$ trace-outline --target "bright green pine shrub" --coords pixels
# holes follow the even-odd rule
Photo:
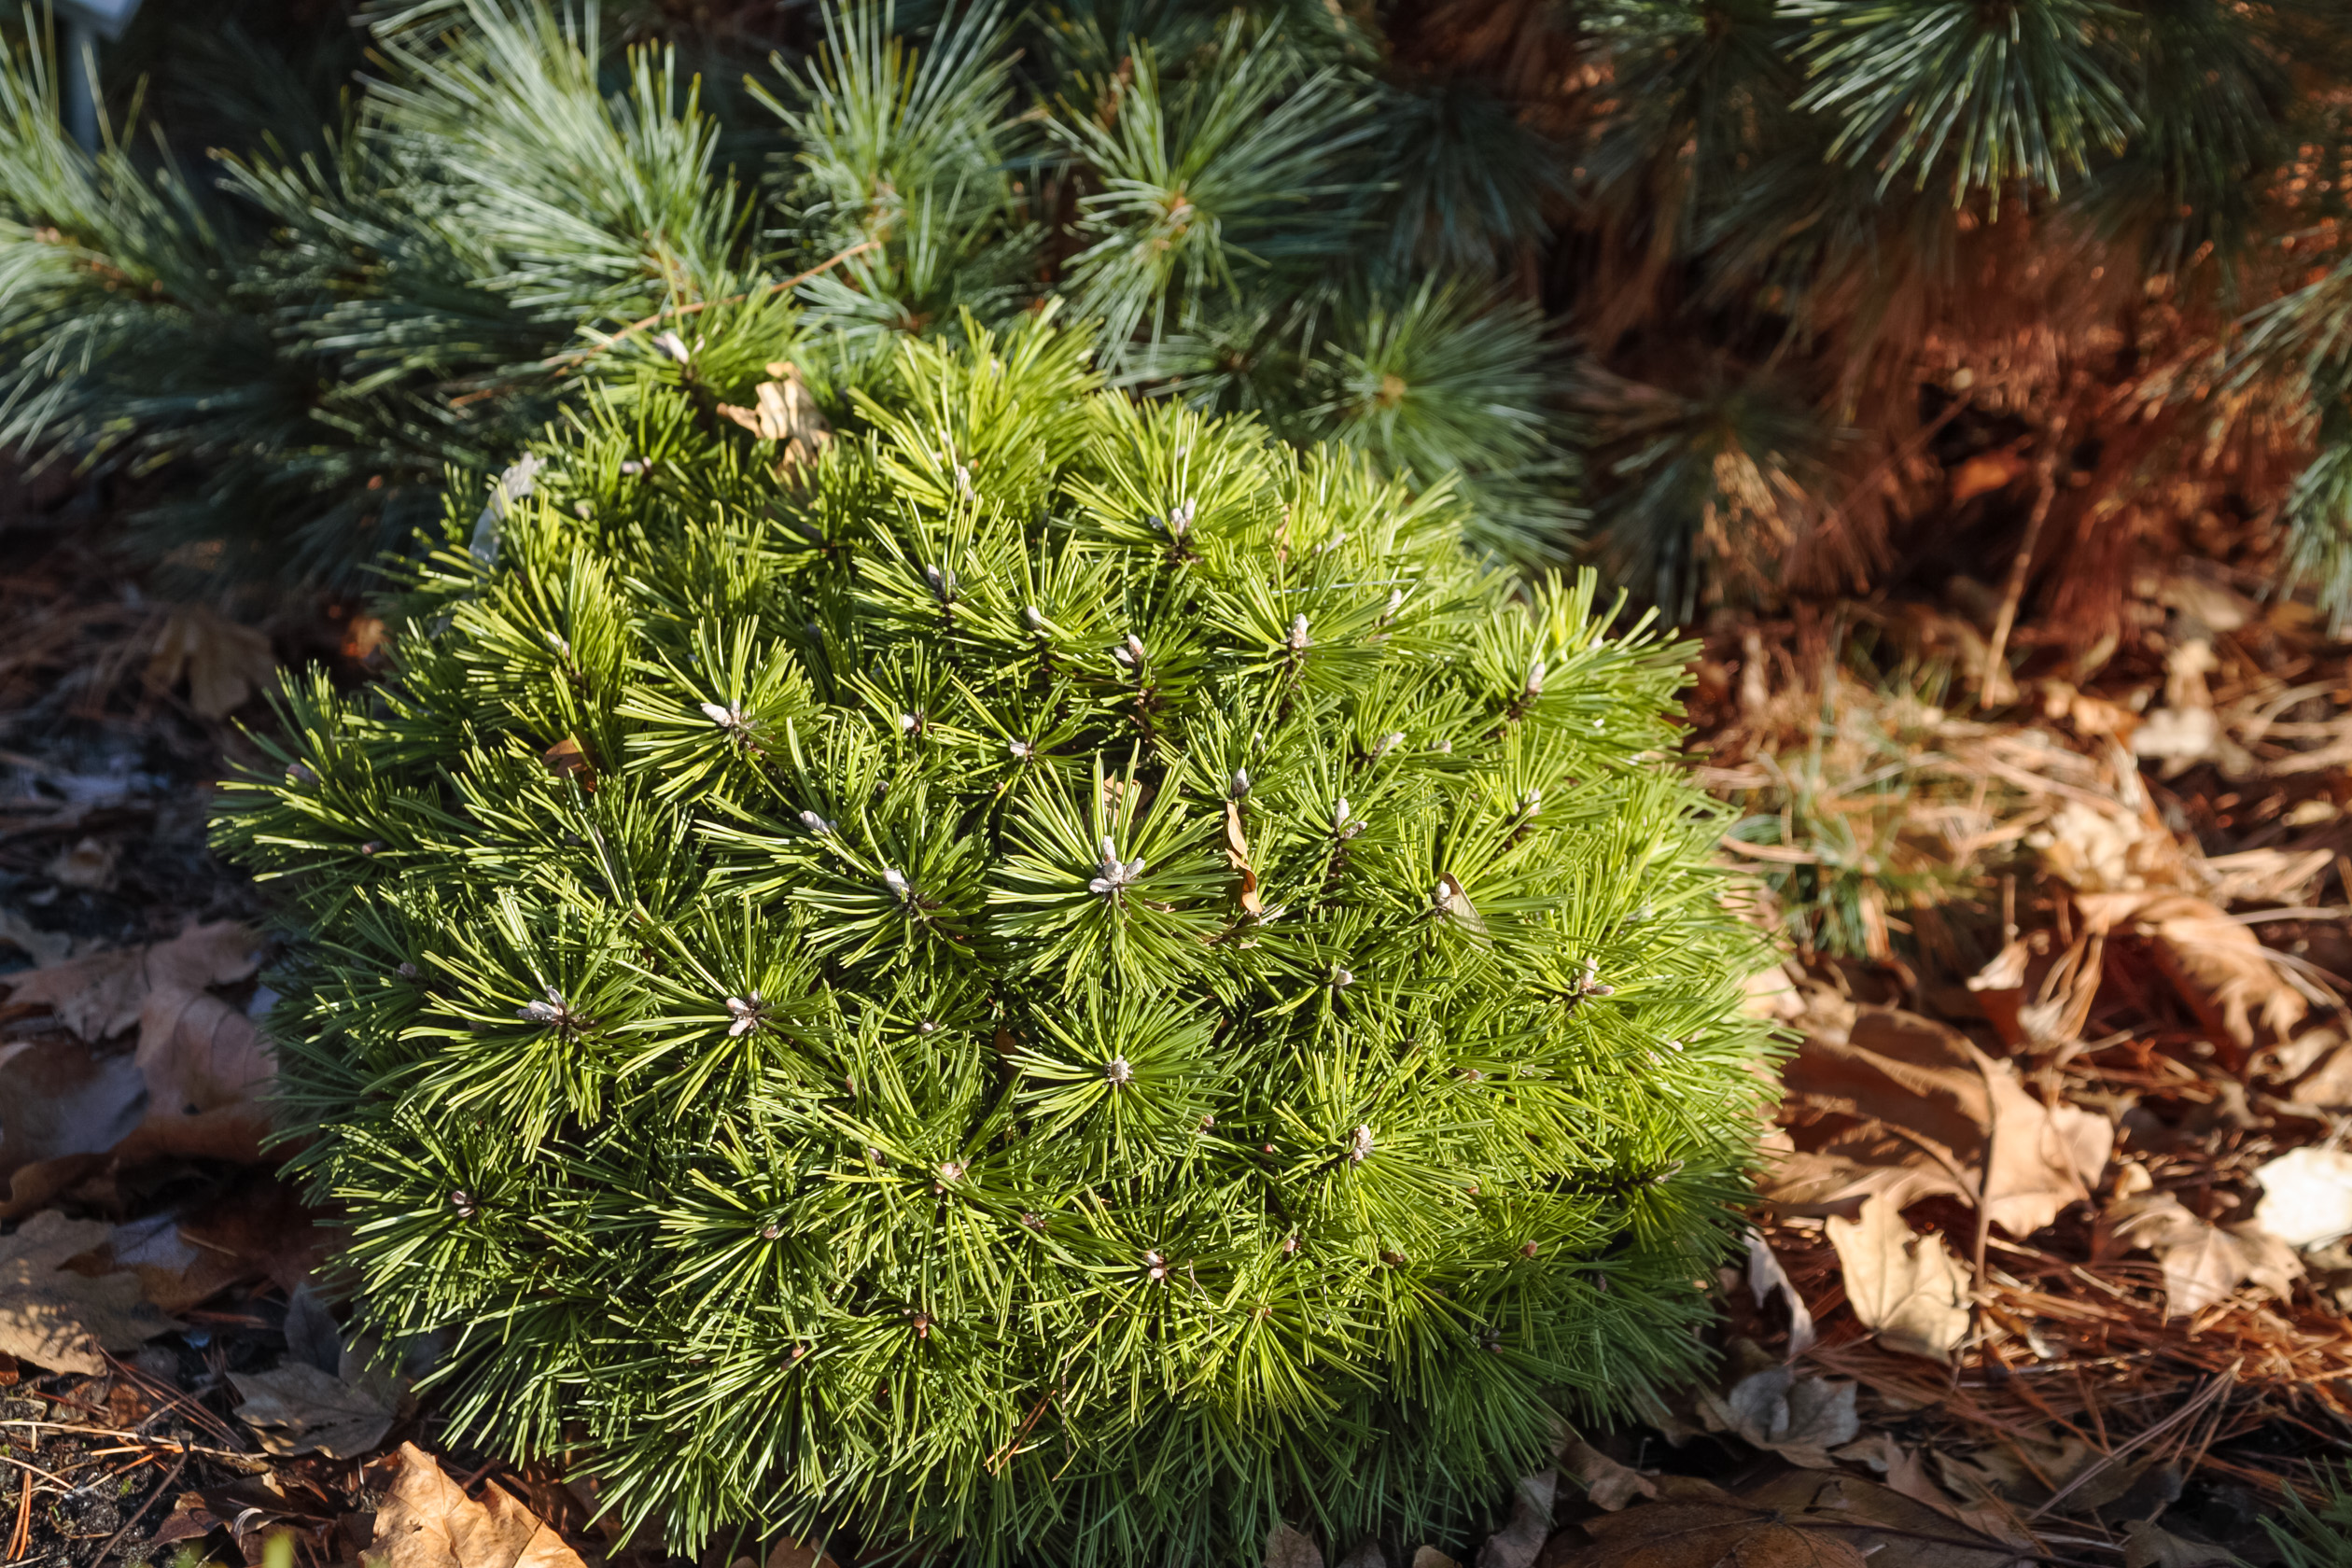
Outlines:
[[[283,888],[308,938],[275,1018],[301,1171],[355,1216],[349,1264],[367,1315],[393,1336],[448,1329],[460,1420],[509,1453],[588,1452],[626,1507],[690,1543],[730,1527],[847,1528],[867,1545],[964,1543],[943,1561],[1110,1564],[1240,1561],[1284,1518],[1335,1543],[1463,1539],[1547,1448],[1556,1412],[1614,1408],[1699,1365],[1701,1294],[1757,1121],[1762,1033],[1739,1006],[1754,949],[1708,865],[1720,818],[1670,762],[1684,651],[1594,610],[1591,581],[1527,587],[1462,548],[1458,510],[1327,448],[1296,454],[1253,427],[1094,389],[1082,337],[1039,323],[997,340],[967,322],[964,343],[910,342],[812,470],[663,386],[595,403],[472,554],[462,518],[417,591],[394,674],[366,697],[298,690],[277,773],[232,787],[221,845]]]

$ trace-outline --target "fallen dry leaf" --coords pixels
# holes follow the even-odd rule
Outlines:
[[[1787,1471],[1743,1491],[1741,1501],[1752,1506],[1780,1509],[1795,1523],[1837,1535],[1875,1568],[2016,1568],[2037,1558],[2032,1545],[2015,1526],[1989,1527],[2000,1523],[1994,1516],[1971,1514],[1956,1518],[1950,1505],[1936,1505],[1904,1494],[1888,1486],[1852,1476]]]
[[[127,1271],[91,1276],[65,1270],[60,1266],[109,1241],[110,1227],[98,1222],[72,1220],[47,1209],[27,1219],[11,1236],[0,1237],[0,1352],[56,1371],[100,1377],[106,1369],[101,1351],[128,1351],[177,1326],[156,1310],[142,1297],[138,1277]]]
[[[1899,1444],[1889,1433],[1878,1429],[1838,1449],[1832,1457],[1845,1462],[1863,1464],[1885,1477],[1885,1485],[1901,1495],[1928,1505],[1953,1518],[1959,1517],[1956,1507],[1929,1477],[1922,1456]]]
[[[1988,1221],[2021,1238],[2047,1225],[2070,1203],[2085,1200],[2112,1147],[2111,1128],[2070,1106],[2046,1107],[2026,1092],[2014,1064],[1994,1059],[1953,1029],[1900,1009],[1856,1008],[1849,1025],[1815,1028],[1782,1074],[1791,1099],[1852,1135],[1813,1151],[1813,1161],[1786,1160],[1767,1178],[1765,1197],[1786,1211],[1833,1214],[1887,1196],[1900,1208],[1935,1191],[1976,1200],[1981,1190]]]
[[[2228,1297],[2240,1283],[2250,1281],[2276,1297],[2288,1295],[2303,1267],[2290,1247],[2250,1223],[2221,1228],[2191,1213],[2173,1194],[2149,1192],[2123,1198],[2109,1206],[2107,1216],[2119,1239],[2154,1252],[2164,1277],[2167,1318],[2192,1315]]]
[[[1776,1293],[1785,1300],[1790,1317],[1789,1360],[1803,1355],[1814,1343],[1816,1333],[1811,1311],[1761,1232],[1751,1229],[1746,1238],[1748,1255],[1747,1283],[1756,1305],[1760,1308]]]
[[[147,673],[148,682],[158,690],[169,689],[186,674],[191,707],[206,718],[220,719],[245,703],[255,691],[270,684],[277,669],[268,637],[257,630],[238,624],[200,605],[176,606],[163,624]]]
[[[68,1040],[18,1041],[0,1046],[0,1171],[13,1172],[32,1165],[106,1153],[133,1133],[146,1115],[148,1092],[133,1053],[86,1045]]]
[[[1827,1231],[1839,1258],[1849,1300],[1860,1323],[1874,1331],[1886,1348],[1944,1362],[1966,1337],[1969,1321],[1967,1274],[1939,1236],[1913,1234],[1894,1204],[1882,1194],[1864,1202],[1858,1221],[1827,1220]]]
[[[0,906],[0,942],[15,946],[40,966],[56,965],[66,958],[72,948],[72,938],[65,933],[41,931],[16,910]]]
[[[117,1267],[129,1269],[137,1275],[143,1295],[162,1312],[176,1314],[197,1306],[230,1286],[257,1276],[242,1260],[189,1240],[171,1211],[167,1211],[114,1227],[105,1254]]]
[[[5,1212],[22,1212],[81,1176],[90,1156],[107,1155],[127,1162],[170,1155],[254,1163],[269,1123],[264,1102],[274,1067],[253,1020],[207,988],[248,978],[257,964],[257,942],[241,924],[221,922],[193,927],[170,942],[86,957],[5,978],[12,1006],[47,1009],[74,1038],[51,1036],[0,1046],[0,1173],[13,1180]],[[136,1024],[137,1045],[128,1056],[101,1044]]]
[[[361,1558],[371,1568],[585,1568],[581,1559],[544,1522],[495,1483],[484,1488],[482,1501],[470,1500],[442,1471],[433,1457],[405,1442],[398,1452],[399,1464],[387,1496],[376,1514],[373,1542]]]
[[[2235,1568],[2240,1560],[2223,1548],[2190,1541],[2163,1530],[2148,1520],[2132,1520],[2125,1528],[2124,1568]]]
[[[1828,1450],[1852,1442],[1859,1431],[1855,1383],[1798,1377],[1791,1368],[1780,1366],[1751,1374],[1720,1397],[1708,1389],[1700,1392],[1701,1413],[1757,1448],[1768,1449],[1800,1466],[1825,1470],[1834,1463]]]
[[[1476,1568],[1531,1568],[1550,1534],[1557,1487],[1557,1472],[1548,1469],[1522,1478],[1515,1492],[1512,1517],[1503,1529],[1490,1536],[1478,1553]]]
[[[2305,999],[2284,978],[2276,962],[2248,927],[2232,919],[2207,900],[2178,892],[2080,894],[2077,903],[2092,931],[2104,932],[2129,923],[2150,939],[2152,950],[2168,979],[2210,1032],[2244,1050],[2257,1044],[2256,1016],[2268,1036],[2284,1039],[2309,1011]]]
[[[370,1371],[352,1382],[303,1361],[292,1361],[259,1373],[231,1373],[229,1377],[242,1402],[235,1414],[255,1430],[266,1451],[281,1455],[317,1453],[334,1459],[358,1458],[374,1450],[391,1428],[399,1407],[399,1386],[389,1374]]]
[[[2264,1191],[2251,1222],[2262,1231],[2295,1249],[2317,1246],[2352,1233],[2352,1155],[2336,1148],[2299,1147],[2256,1169],[2255,1178]]]
[[[1786,1519],[1777,1510],[1711,1502],[1658,1502],[1582,1521],[1578,1528],[1591,1543],[1580,1547],[1564,1533],[1547,1555],[1547,1568],[1864,1568],[1866,1559],[1838,1533],[1804,1528],[1801,1519]]]
[[[1457,1561],[1434,1546],[1422,1545],[1416,1551],[1408,1568],[1463,1568]]]
[[[1377,1540],[1366,1538],[1339,1561],[1337,1568],[1387,1568],[1387,1560],[1384,1552]]]
[[[1568,1442],[1561,1451],[1561,1468],[1583,1488],[1589,1502],[1604,1510],[1617,1511],[1638,1496],[1654,1497],[1658,1494],[1658,1486],[1652,1478],[1576,1439]]]
[[[63,887],[90,891],[105,891],[113,886],[120,847],[91,837],[85,837],[50,859],[43,868],[44,875]]]
[[[766,1557],[763,1568],[841,1568],[836,1560],[818,1546],[791,1536],[785,1536],[778,1539]]]
[[[2352,1107],[2352,1043],[2347,1043],[2342,1030],[2331,1026],[2313,1029],[2280,1045],[2267,1059],[2269,1076],[2283,1085],[2286,1099],[2292,1104],[2328,1110]]]
[[[25,1007],[46,1006],[65,1028],[82,1041],[96,1044],[135,1025],[148,990],[144,949],[131,948],[96,953],[4,978],[13,1004]]]
[[[1265,1568],[1323,1568],[1323,1560],[1320,1548],[1312,1538],[1287,1523],[1279,1523],[1269,1532],[1265,1551]]]

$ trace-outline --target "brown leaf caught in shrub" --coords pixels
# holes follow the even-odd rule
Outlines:
[[[1515,1494],[1512,1516],[1503,1529],[1489,1537],[1477,1555],[1476,1568],[1531,1568],[1550,1534],[1557,1487],[1557,1472],[1548,1469],[1520,1479]]]
[[[370,1568],[585,1568],[581,1559],[546,1524],[495,1483],[485,1487],[481,1501],[472,1500],[444,1474],[436,1461],[413,1444],[403,1443],[388,1496],[376,1514],[374,1539],[361,1560]]]
[[[781,361],[765,366],[768,378],[754,388],[754,408],[720,404],[716,412],[764,441],[779,442],[775,467],[779,477],[815,462],[833,439],[831,428],[794,364]]]
[[[1569,1442],[1561,1451],[1561,1469],[1583,1488],[1589,1500],[1596,1506],[1611,1512],[1623,1508],[1636,1497],[1655,1497],[1659,1490],[1654,1479],[1576,1439]]]
[[[1323,1568],[1323,1558],[1318,1546],[1311,1537],[1285,1522],[1278,1523],[1268,1533],[1264,1559],[1265,1568]]]
[[[71,1258],[106,1244],[110,1228],[102,1223],[72,1220],[53,1211],[42,1211],[0,1240],[0,1352],[50,1370],[96,1377],[106,1371],[102,1351],[128,1351],[176,1326],[144,1300],[137,1277],[126,1271],[90,1276],[61,1267]]]

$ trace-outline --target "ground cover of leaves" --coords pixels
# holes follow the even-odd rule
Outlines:
[[[1522,1480],[1484,1542],[1324,1542],[1277,1531],[1268,1568],[1638,1568],[2158,1563],[2278,1561],[2260,1520],[2316,1483],[2304,1462],[2352,1454],[2352,1156],[2340,1146],[2352,1124],[2352,648],[2328,642],[2291,604],[2257,604],[2221,567],[2196,562],[2135,585],[2132,635],[2090,664],[2031,654],[1995,712],[1967,701],[1988,620],[1964,582],[1935,603],[1826,605],[1784,621],[1720,620],[1698,665],[1692,754],[1739,816],[1724,857],[1771,884],[1754,915],[1790,935],[1787,961],[1756,989],[1793,1043],[1747,1250],[1719,1274],[1721,1375],[1616,1430],[1562,1431],[1555,1467]],[[592,1474],[512,1470],[454,1443],[416,1381],[430,1346],[400,1364],[345,1338],[318,1274],[337,1217],[305,1209],[267,1166],[259,903],[203,850],[208,785],[240,755],[272,664],[324,660],[344,680],[364,679],[383,635],[357,604],[288,605],[259,627],[154,601],[75,513],[76,491],[0,483],[0,1563],[260,1563],[278,1536],[311,1568],[364,1560],[408,1568],[654,1568],[667,1553],[598,1518]],[[721,1540],[693,1568],[855,1568],[851,1544]]]

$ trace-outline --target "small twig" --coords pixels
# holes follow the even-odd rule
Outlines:
[[[146,1515],[161,1496],[172,1488],[185,1469],[189,1456],[183,1453],[172,1469],[140,1506],[106,1542],[91,1561],[91,1568],[99,1568],[117,1545]]]
[[[716,300],[666,308],[631,324],[589,348],[542,362],[545,367],[558,367],[556,374],[560,375],[612,347],[632,335],[661,324],[664,320],[696,314],[714,306],[740,302],[756,297],[763,298],[798,286],[859,254],[876,247],[882,242],[870,240],[837,253],[805,272],[765,287]]]
[[[2041,532],[2054,502],[2057,465],[2065,437],[2068,416],[2061,412],[2052,422],[2047,436],[2047,445],[2039,465],[2037,496],[2028,517],[2024,536],[2013,558],[2000,608],[1991,635],[1978,685],[1980,701],[1987,704],[2005,703],[2014,695],[2013,685],[2008,679],[2004,663],[2006,648],[2017,616]]]

